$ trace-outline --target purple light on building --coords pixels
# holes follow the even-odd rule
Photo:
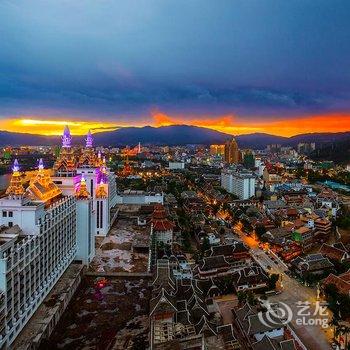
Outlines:
[[[96,168],[96,183],[99,184],[104,183],[102,184],[107,183],[107,177],[106,173],[102,171],[102,168],[98,168],[97,170]]]
[[[68,125],[66,125],[64,129],[64,131],[62,137],[62,147],[66,148],[70,148],[71,147],[71,143],[72,139]]]
[[[13,165],[12,169],[14,173],[15,172],[18,172],[19,170],[19,164],[17,159],[15,159]]]
[[[86,148],[92,148],[93,146],[93,138],[90,130],[89,129],[86,139]]]
[[[39,160],[38,168],[39,170],[43,170],[44,169],[44,165],[43,160],[41,157]]]

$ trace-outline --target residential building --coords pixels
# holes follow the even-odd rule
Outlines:
[[[221,156],[225,154],[225,145],[213,144],[214,145],[210,145],[210,154],[215,156],[219,155]]]
[[[329,276],[325,278],[322,283],[322,290],[324,290],[327,285],[335,285],[340,293],[345,295],[350,296],[350,271],[348,271],[344,273],[339,275],[338,276],[332,273],[328,275]]]
[[[309,274],[316,275],[321,275],[325,273],[333,270],[334,266],[329,260],[328,258],[319,253],[315,254],[310,254],[303,258],[299,256],[295,259],[291,261],[292,268],[299,276],[304,277]]]
[[[117,194],[117,204],[128,204],[126,205],[133,204],[138,205],[149,204],[153,204],[157,203],[162,204],[164,203],[164,193],[149,192],[138,190],[131,190],[129,189],[124,191]]]
[[[224,154],[224,159],[226,163],[231,164],[238,164],[239,162],[239,150],[238,145],[235,139],[233,138],[230,140],[226,141],[225,145]]]
[[[321,247],[319,252],[324,256],[328,258],[333,261],[335,261],[339,263],[342,263],[350,261],[350,255],[342,243],[335,243],[334,245],[324,244]]]
[[[265,273],[260,266],[251,266],[249,267],[245,267],[236,271],[232,275],[233,281],[233,285],[236,292],[244,291],[249,290],[257,290],[268,287],[269,279]]]
[[[169,162],[169,170],[184,170],[185,168],[185,163],[183,162]]]
[[[245,171],[241,171],[225,169],[221,173],[221,185],[226,191],[235,195],[242,200],[247,200],[255,195],[255,176],[251,172]]]
[[[0,348],[7,345],[8,348],[69,265],[76,258],[77,246],[77,230],[81,229],[77,219],[76,200],[75,196],[62,196],[62,191],[53,183],[49,174],[43,167],[41,160],[37,174],[31,181],[28,188],[24,190],[19,183],[12,182],[5,197],[0,199],[0,211],[2,215],[0,219],[0,224],[4,225],[0,233],[0,290],[4,293],[5,303],[6,326],[1,335]],[[13,170],[16,179],[19,169],[16,161]]]

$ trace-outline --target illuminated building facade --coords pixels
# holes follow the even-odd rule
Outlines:
[[[173,222],[172,222],[167,218],[167,214],[163,205],[161,204],[156,204],[152,216],[151,236],[157,244],[161,242],[166,245],[172,245],[173,239],[173,230],[175,226]]]
[[[95,242],[94,238],[93,225],[95,221],[95,213],[93,210],[93,201],[87,188],[85,177],[82,174],[81,178],[80,183],[77,187],[76,192],[76,204],[77,218],[79,221],[77,224],[77,249],[76,256],[75,260],[80,261],[85,265],[89,265],[95,255]]]
[[[74,195],[78,186],[79,186],[83,175],[87,189],[91,197],[94,220],[92,224],[92,232],[96,235],[106,236],[109,230],[111,219],[110,214],[111,208],[117,204],[117,187],[114,173],[111,172],[106,165],[106,161],[102,157],[100,152],[96,153],[93,147],[93,137],[90,131],[87,134],[85,147],[79,157],[75,157],[71,145],[71,139],[69,128],[65,127],[62,138],[62,151],[54,166],[55,174],[53,178],[54,182],[61,190],[64,195]],[[67,154],[69,160],[67,161]]]
[[[19,169],[17,161],[13,168],[13,178],[5,196],[0,199],[0,289],[3,294],[3,308],[2,315],[5,315],[3,322],[4,327],[0,327],[0,348],[10,348],[14,340],[72,261],[76,258],[77,242],[76,238],[79,224],[76,214],[76,198],[72,196],[63,196],[44,168],[41,160],[37,174],[32,180],[25,191],[20,190],[20,186],[17,180]]]
[[[239,171],[226,169],[222,171],[221,176],[221,185],[226,191],[235,195],[240,199],[243,200],[249,199],[255,195],[255,176],[251,172],[247,171]]]
[[[103,159],[92,152],[92,135],[88,133],[86,147],[78,162],[71,145],[70,129],[66,126],[62,139],[62,149],[54,167],[54,177],[44,167],[43,160],[39,161],[38,170],[30,180],[29,185],[25,190],[22,184],[18,161],[14,161],[12,179],[4,197],[0,198],[0,349],[9,348],[23,328],[73,260],[89,265],[95,254],[95,234],[107,234],[110,226],[110,209],[117,202],[117,192],[114,174],[111,174]]]
[[[224,154],[224,159],[226,163],[231,164],[238,164],[240,159],[240,154],[237,142],[236,141],[233,137],[231,140],[226,141],[225,145]]]
[[[216,156],[220,155],[221,156],[225,154],[225,145],[213,144],[214,145],[210,145],[210,154]]]

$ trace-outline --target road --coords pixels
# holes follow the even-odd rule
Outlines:
[[[331,327],[324,329],[319,325],[314,325],[308,324],[308,317],[306,324],[301,325],[297,324],[299,318],[298,313],[300,310],[300,306],[298,306],[298,302],[309,302],[313,313],[316,303],[316,290],[311,288],[306,287],[296,280],[286,275],[285,273],[288,269],[286,265],[276,256],[273,256],[273,252],[269,252],[273,259],[264,251],[259,248],[258,242],[252,237],[245,236],[238,224],[236,225],[233,230],[245,244],[250,247],[253,258],[268,272],[278,274],[282,276],[282,281],[283,291],[280,295],[269,296],[269,302],[284,302],[291,308],[293,316],[291,323],[291,327],[307,348],[311,350],[327,350],[331,349],[330,343],[333,336]],[[332,319],[327,308],[327,314],[324,318]]]

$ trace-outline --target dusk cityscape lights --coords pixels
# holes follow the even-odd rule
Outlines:
[[[229,0],[128,0],[79,1],[9,0],[0,3],[0,350],[68,350],[119,349],[128,350],[309,350],[350,349],[350,39],[349,3],[344,0],[335,1]]]

